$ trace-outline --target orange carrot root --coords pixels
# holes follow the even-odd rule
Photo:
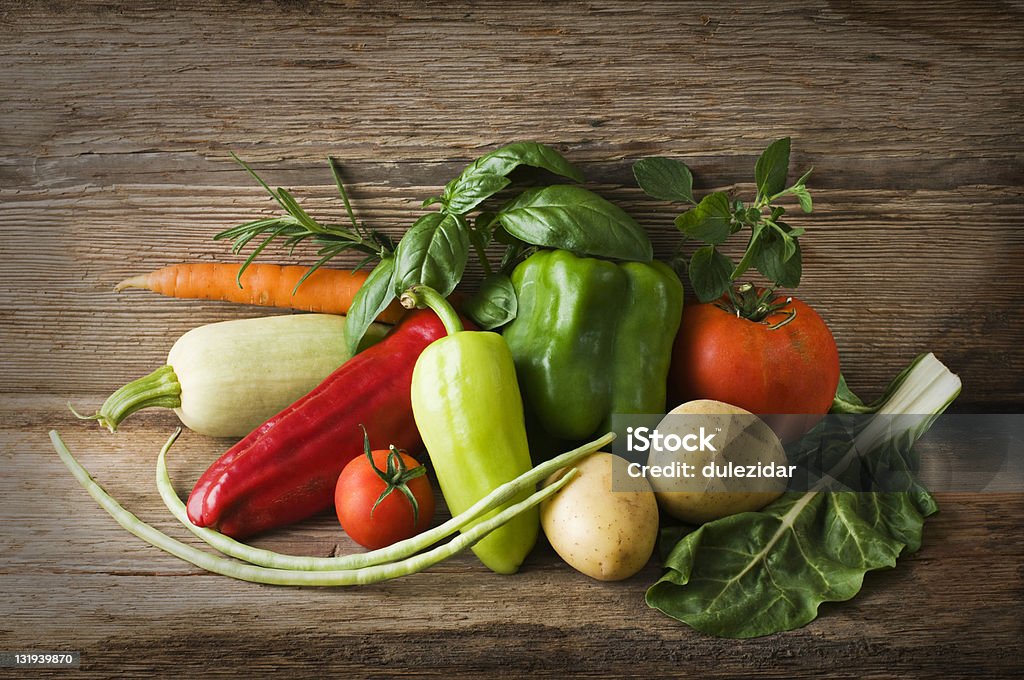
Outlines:
[[[147,289],[170,297],[229,301],[244,304],[289,308],[307,311],[345,315],[350,309],[353,298],[368,276],[368,272],[360,270],[355,272],[320,268],[307,278],[293,294],[296,284],[308,269],[300,266],[283,266],[259,263],[250,265],[242,275],[240,289],[236,280],[240,265],[212,263],[187,263],[168,266],[147,274],[131,277],[117,284],[114,289],[117,293],[126,289]],[[405,312],[395,301],[378,317],[378,321],[395,324]]]

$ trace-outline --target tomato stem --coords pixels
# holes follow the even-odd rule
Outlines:
[[[360,424],[364,434],[364,453],[372,469],[385,485],[385,488],[376,500],[370,511],[371,518],[374,510],[396,489],[407,498],[412,507],[413,513],[413,527],[418,526],[419,514],[419,505],[415,496],[408,486],[408,482],[427,473],[424,465],[408,469],[401,455],[404,451],[397,449],[392,443],[389,447],[385,471],[378,468],[374,460],[366,428]]]
[[[745,282],[731,287],[727,290],[728,302],[723,298],[714,304],[721,309],[740,318],[744,318],[756,323],[762,323],[768,326],[770,330],[776,330],[790,323],[796,318],[797,312],[792,308],[786,309],[792,302],[792,297],[782,298],[776,295],[776,289],[772,287],[759,289],[749,282]],[[785,313],[786,317],[779,322],[771,323],[766,319],[779,313]]]

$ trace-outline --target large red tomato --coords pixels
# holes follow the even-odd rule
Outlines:
[[[806,431],[831,407],[838,383],[840,371],[837,347],[829,328],[812,308],[799,300],[777,297],[773,303],[776,310],[760,321],[752,321],[729,310],[729,301],[727,296],[717,303],[689,304],[685,306],[680,329],[675,341],[669,380],[669,394],[673,405],[694,399],[712,399],[738,406],[756,414],[804,414],[810,417],[786,419],[781,426],[771,423],[783,440],[790,440]]]

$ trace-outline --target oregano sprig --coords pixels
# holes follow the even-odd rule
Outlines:
[[[755,167],[756,197],[749,204],[720,191],[707,194],[697,203],[692,192],[692,172],[682,161],[658,157],[644,158],[633,165],[634,175],[640,187],[654,198],[687,202],[694,206],[675,219],[675,224],[687,240],[694,240],[703,244],[695,249],[686,268],[695,293],[702,302],[711,302],[728,292],[734,297],[734,284],[752,268],[758,271],[776,287],[792,288],[800,284],[802,261],[798,239],[805,229],[792,227],[782,219],[787,209],[775,203],[788,194],[796,198],[803,212],[810,213],[814,206],[806,184],[811,173],[809,169],[794,185],[786,186],[789,169],[791,139],[787,136],[770,144],[759,157]],[[747,248],[738,263],[718,249],[733,235],[744,230],[749,230]]]

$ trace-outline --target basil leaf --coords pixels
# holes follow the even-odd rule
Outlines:
[[[786,185],[786,180],[788,173],[790,154],[790,137],[785,137],[770,144],[760,156],[755,167],[755,179],[758,190],[758,197],[770,198],[783,191]]]
[[[717,251],[713,245],[706,245],[696,250],[689,263],[689,277],[695,293],[701,302],[710,302],[717,299],[723,295],[731,283],[731,274],[733,270],[733,263],[729,257]]]
[[[360,348],[360,342],[370,325],[395,297],[393,283],[395,259],[391,256],[384,256],[367,278],[354,297],[345,321],[344,332],[345,343],[350,353],[354,355]]]
[[[499,273],[485,278],[478,292],[465,303],[464,310],[469,317],[481,328],[485,330],[491,330],[510,322],[516,317],[518,309],[517,297],[512,282],[507,275]]]
[[[446,211],[452,213],[463,214],[471,210],[484,200],[507,186],[512,182],[505,176],[489,173],[479,173],[466,178],[452,195],[442,202]]]
[[[718,245],[724,242],[733,233],[732,224],[732,213],[727,194],[723,192],[714,192],[705,196],[696,207],[677,217],[675,223],[678,229],[688,236],[713,245]]]
[[[392,290],[398,296],[413,284],[424,284],[435,289],[443,296],[449,295],[461,278],[467,262],[470,244],[467,225],[461,216],[441,213],[430,213],[417,220],[400,241],[395,253],[395,274]]]
[[[760,234],[759,246],[754,256],[754,266],[766,277],[782,287],[793,288],[799,284],[802,272],[802,261],[799,243],[787,234],[780,234],[778,230],[770,227],[762,230]]]
[[[653,258],[652,245],[646,234],[637,222],[620,208],[585,188],[569,185],[554,185],[526,190],[499,212],[498,218],[507,232],[529,244],[568,250],[581,254],[625,260],[648,262]]]
[[[696,203],[692,193],[693,178],[690,169],[682,162],[661,157],[651,157],[638,160],[633,166],[633,174],[640,188],[649,195],[660,200],[681,201],[691,203]]]
[[[582,173],[559,153],[550,147],[536,142],[517,142],[485,154],[466,167],[461,174],[446,185],[442,199],[446,211],[464,214],[506,186],[509,182],[501,184],[493,178],[504,178],[517,167],[524,165],[543,169],[579,182],[583,181]]]

